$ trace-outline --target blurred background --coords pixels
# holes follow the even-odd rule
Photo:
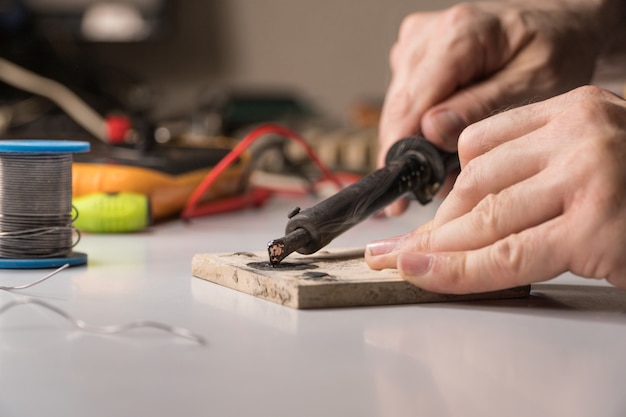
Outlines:
[[[416,0],[363,0],[357,3],[349,0],[137,0],[117,1],[81,0],[2,0],[1,5],[3,37],[1,55],[30,69],[59,79],[88,94],[99,87],[121,102],[149,100],[150,111],[160,118],[194,112],[215,90],[234,89],[241,91],[277,91],[296,94],[330,117],[345,121],[356,102],[381,100],[389,79],[388,54],[403,16],[413,11],[447,7],[454,1]]]
[[[257,91],[295,94],[329,117],[344,121],[349,118],[354,105],[363,101],[375,103],[381,99],[389,80],[388,55],[403,17],[413,11],[442,9],[453,4],[452,0],[321,0],[1,0],[0,4],[1,56],[39,73],[53,77],[83,94],[89,99],[105,101],[101,92],[124,105],[148,110],[158,119],[192,113],[212,99],[217,90]],[[103,106],[115,106],[110,103],[98,103]]]
[[[164,111],[175,111],[189,105],[197,100],[202,88],[225,85],[243,88],[288,90],[297,92],[334,117],[345,118],[354,101],[378,99],[383,95],[389,78],[388,54],[403,16],[415,10],[445,7],[454,1],[418,0],[364,0],[357,2],[349,0],[185,0],[173,2],[165,17],[169,21],[171,30],[158,42],[147,44],[94,44],[94,53],[98,59],[116,65],[140,76],[159,89],[165,99],[162,105]]]
[[[450,0],[171,0],[0,0],[0,138],[75,139],[92,141],[92,153],[77,157],[79,163],[97,164],[97,170],[75,171],[75,177],[86,181],[100,177],[110,165],[134,166],[168,175],[170,189],[181,190],[180,176],[212,167],[256,126],[275,121],[301,134],[327,168],[361,175],[375,169],[378,115],[390,76],[388,57],[403,18],[412,12],[443,9],[456,2]],[[236,173],[238,180],[226,194],[240,194],[251,187],[251,170],[299,176],[310,183],[320,178],[309,167],[312,159],[299,145],[275,136],[269,143],[249,147],[250,161]],[[79,193],[133,191],[146,194],[155,202],[154,185],[137,188],[144,180],[134,174],[124,184],[110,188],[87,187]],[[600,83],[622,94],[623,78],[606,71],[600,77]],[[191,190],[198,184],[200,176],[188,184]],[[200,154],[198,148],[209,150]]]

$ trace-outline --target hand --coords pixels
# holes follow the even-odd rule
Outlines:
[[[467,127],[460,136],[458,146],[462,170],[452,190],[430,223],[408,235],[372,243],[366,249],[366,261],[372,269],[397,268],[405,279],[424,289],[444,293],[465,293],[491,291],[547,280],[567,271],[588,278],[604,278],[617,287],[626,288],[626,101],[602,89],[587,86],[548,100],[504,112]]]
[[[395,141],[410,135],[420,133],[444,149],[455,150],[459,133],[468,125],[502,109],[548,98],[589,82],[609,29],[608,2],[594,2],[575,0],[557,1],[527,0],[523,3],[489,2],[457,5],[444,11],[429,13],[418,13],[408,16],[402,24],[397,42],[390,53],[392,80],[387,92],[381,118],[379,165],[383,165],[387,151]],[[387,214],[394,215],[403,212],[407,203],[398,203],[388,207]]]

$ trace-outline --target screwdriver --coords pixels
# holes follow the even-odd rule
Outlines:
[[[458,153],[443,152],[421,136],[412,136],[400,140],[391,147],[386,156],[386,163],[384,167],[375,171],[323,201],[312,207],[302,210],[297,207],[289,213],[284,237],[273,240],[268,243],[268,252],[270,264],[275,267],[290,254],[296,251],[301,254],[313,254],[330,243],[335,238],[406,194],[412,194],[422,204],[429,203],[442,185],[448,173],[459,168]]]

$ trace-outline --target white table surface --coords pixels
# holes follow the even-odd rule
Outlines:
[[[295,201],[276,198],[263,208],[183,222],[174,220],[138,234],[84,235],[77,249],[89,255],[88,266],[70,268],[38,286],[18,292],[0,291],[0,305],[25,296],[45,301],[93,325],[122,324],[137,320],[153,320],[187,328],[207,338],[206,347],[155,329],[138,329],[111,336],[95,335],[75,328],[62,318],[36,305],[17,306],[0,315],[0,417],[60,416],[394,416],[626,416],[626,395],[622,385],[626,376],[626,293],[599,282],[566,275],[546,284],[535,285],[531,297],[520,300],[298,311],[231,290],[191,276],[191,257],[198,252],[263,251],[268,241],[282,235],[288,209],[297,204],[307,207],[311,200]],[[436,206],[415,207],[403,218],[369,220],[332,242],[331,247],[363,246],[369,241],[405,232],[431,217]],[[47,270],[0,270],[0,285],[20,285],[44,275]]]

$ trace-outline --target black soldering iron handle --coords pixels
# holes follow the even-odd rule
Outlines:
[[[403,160],[414,158],[421,161],[424,166],[426,166],[429,171],[427,178],[423,178],[421,184],[414,184],[413,188],[410,190],[417,200],[424,205],[430,202],[443,184],[448,174],[459,169],[460,167],[458,155],[456,152],[447,152],[438,148],[424,138],[416,136],[412,136],[401,140],[395,143],[388,151],[386,157],[386,166],[396,160]]]
[[[399,141],[389,150],[386,160],[386,166],[372,173],[325,200],[312,207],[301,211],[291,217],[286,226],[287,235],[299,228],[305,229],[311,237],[308,243],[296,250],[302,254],[312,254],[325,246],[342,233],[364,220],[406,194],[411,192],[423,204],[428,203],[442,184],[447,174],[458,166],[458,155],[441,151],[425,139],[420,137],[409,137]]]

